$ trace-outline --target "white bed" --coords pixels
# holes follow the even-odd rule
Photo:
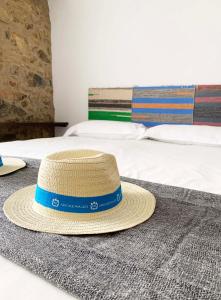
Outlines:
[[[35,158],[40,159],[49,153],[62,150],[86,148],[105,151],[114,154],[117,159],[120,175],[144,180],[154,182],[182,187],[213,193],[221,194],[221,147],[216,147],[189,145],[172,144],[148,140],[120,140],[100,139],[80,137],[59,137],[48,139],[40,139],[25,141],[19,141],[4,143],[0,143],[0,151],[1,155]],[[7,300],[18,299],[16,300],[59,299],[73,299],[73,298],[32,274],[1,257],[0,258],[0,276],[1,298]]]

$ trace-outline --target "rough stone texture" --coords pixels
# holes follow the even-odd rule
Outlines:
[[[50,24],[48,4],[46,0],[0,0],[0,122],[54,122],[54,116],[52,80],[51,63],[51,40],[50,35],[51,31]],[[8,134],[8,128],[0,128],[0,135]],[[43,130],[41,134],[45,136],[51,135],[51,131]],[[21,138],[30,137],[30,132],[24,133]],[[32,128],[32,138],[37,135]]]

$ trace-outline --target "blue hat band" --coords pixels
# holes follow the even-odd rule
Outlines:
[[[0,158],[0,167],[4,166],[3,165],[3,162],[1,156]]]
[[[121,202],[122,198],[122,191],[120,186],[112,193],[100,196],[90,197],[76,197],[63,195],[50,192],[43,189],[37,185],[35,195],[35,201],[41,205],[45,207],[59,211],[74,213],[93,213],[108,210],[116,206]]]

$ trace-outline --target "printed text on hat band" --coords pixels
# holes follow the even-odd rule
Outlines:
[[[0,157],[0,167],[3,166],[3,162],[1,156]]]
[[[91,213],[104,211],[110,209],[114,207],[120,203],[122,199],[122,195],[121,186],[120,186],[112,193],[100,196],[90,197],[76,197],[63,195],[50,192],[43,189],[37,185],[35,195],[35,201],[41,205],[46,207],[60,211],[76,213]]]

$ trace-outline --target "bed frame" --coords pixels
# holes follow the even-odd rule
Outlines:
[[[189,86],[160,86],[144,87],[122,88],[89,88],[89,120],[133,121],[132,122],[142,123],[146,126],[149,127],[161,124],[191,124],[202,125],[221,126],[221,85],[193,85]]]

